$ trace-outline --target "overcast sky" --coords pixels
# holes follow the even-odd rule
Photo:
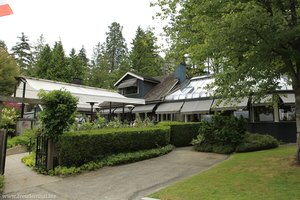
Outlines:
[[[91,56],[93,47],[99,42],[104,42],[106,38],[105,34],[108,30],[108,26],[115,21],[119,23],[123,26],[123,34],[129,47],[135,35],[136,30],[139,25],[145,29],[148,27],[155,27],[155,31],[157,36],[162,32],[162,24],[157,20],[151,20],[157,9],[149,7],[151,0],[61,0],[7,0],[14,13],[13,15],[0,17],[0,40],[4,40],[10,49],[18,41],[17,37],[23,32],[29,37],[31,43],[34,44],[42,33],[51,47],[55,41],[61,40],[64,46],[66,53],[69,54],[70,49],[74,47],[77,51],[84,45],[88,53],[89,58]]]

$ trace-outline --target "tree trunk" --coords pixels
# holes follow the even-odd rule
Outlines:
[[[297,139],[297,157],[299,164],[300,162],[300,87],[295,87],[297,88],[294,88],[295,93],[296,113],[296,123]]]

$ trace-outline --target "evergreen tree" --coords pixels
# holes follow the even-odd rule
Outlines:
[[[5,42],[6,41],[0,40],[0,49],[5,49],[3,50],[8,51],[7,46]]]
[[[35,67],[36,64],[38,59],[46,44],[46,41],[43,35],[42,33],[33,47],[33,61]]]
[[[59,42],[56,42],[52,51],[52,55],[50,65],[51,63],[51,68],[49,69],[47,74],[48,74],[49,79],[58,81],[67,82],[71,82],[73,79],[70,74],[70,71],[67,64],[67,59],[65,55],[64,49],[62,44],[60,40]]]
[[[69,55],[68,62],[68,68],[70,71],[70,75],[72,79],[76,78],[83,79],[84,77],[84,70],[83,66],[82,61],[79,55],[76,54],[76,51],[73,47]]]
[[[131,64],[134,71],[144,75],[151,76],[157,76],[162,74],[163,60],[159,54],[159,49],[157,45],[156,44],[157,39],[152,31],[149,28],[146,32],[140,27],[139,26],[136,32],[136,35],[132,43],[133,47],[131,52],[130,55]]]
[[[124,38],[122,32],[123,27],[118,23],[117,22],[113,22],[109,28],[109,32],[106,33],[107,38],[106,39],[106,53],[108,58],[109,68],[109,73],[111,73],[115,70],[118,70],[122,64],[127,58],[128,51],[126,43]]]
[[[46,79],[51,79],[50,73],[52,58],[52,51],[49,45],[47,44],[46,44],[39,53],[37,58],[35,67],[34,74],[32,74],[36,77]]]
[[[12,48],[13,54],[21,71],[22,74],[25,75],[31,75],[32,71],[33,63],[33,55],[32,53],[30,44],[28,43],[29,41],[28,37],[22,32],[22,35],[17,38],[20,40],[20,41],[16,43],[17,44],[13,47]]]
[[[5,95],[10,96],[13,94],[16,82],[15,77],[19,75],[19,72],[17,64],[14,58],[10,55],[9,54],[3,46],[1,46],[0,49],[0,95]]]

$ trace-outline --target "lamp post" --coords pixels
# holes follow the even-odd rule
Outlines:
[[[93,106],[97,103],[99,102],[87,102],[85,103],[89,103],[91,107],[91,115],[90,122],[93,122],[94,120],[93,113],[94,115],[93,110]]]

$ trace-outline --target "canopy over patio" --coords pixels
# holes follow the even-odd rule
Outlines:
[[[28,77],[23,76],[15,78],[20,82],[16,90],[15,96],[22,98],[39,99],[38,94],[41,90],[48,92],[55,90],[65,90],[70,92],[73,96],[77,97],[79,101],[77,106],[79,110],[85,110],[92,107],[89,102],[94,102],[96,106],[96,104],[100,104],[104,102],[120,103],[125,104],[137,105],[141,105],[145,104],[145,100],[143,99],[132,98],[128,98],[114,91],[98,88],[74,84],[59,82],[49,80],[39,79]]]

